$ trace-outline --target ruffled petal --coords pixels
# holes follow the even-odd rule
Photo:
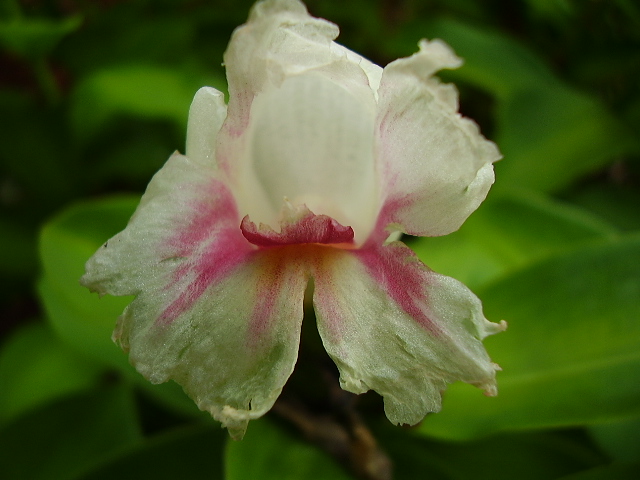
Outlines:
[[[395,424],[417,424],[427,413],[440,411],[442,392],[448,383],[460,380],[480,387],[489,395],[496,395],[495,371],[499,368],[490,361],[481,341],[486,336],[504,329],[505,325],[488,322],[483,316],[480,301],[462,284],[451,278],[436,274],[423,265],[404,244],[396,242],[383,247],[337,251],[331,256],[324,256],[322,265],[314,274],[315,287],[314,300],[320,334],[326,349],[338,366],[342,388],[360,394],[372,388],[384,397],[386,416]]]
[[[485,139],[474,122],[458,114],[457,92],[452,85],[444,85],[431,75],[443,68],[457,68],[461,63],[446,44],[437,40],[429,43],[423,40],[420,44],[420,51],[411,57],[394,61],[384,69],[379,94],[379,115],[377,124],[380,166],[385,184],[384,189],[386,222],[407,233],[423,236],[444,235],[456,230],[484,199],[494,180],[492,163],[502,158],[495,144]]]
[[[268,225],[262,224],[257,225],[251,221],[248,215],[243,218],[240,227],[243,235],[250,243],[262,247],[268,247],[311,244],[338,245],[345,247],[352,247],[354,235],[352,227],[342,225],[334,219],[325,215],[316,215],[304,205],[296,207],[285,201],[285,205],[280,223],[280,231],[276,231]]]
[[[197,275],[183,275],[174,283],[157,290],[145,291],[132,302],[118,322],[114,338],[129,355],[131,363],[151,382],[158,383],[173,380],[180,384],[201,410],[207,411],[226,428],[234,439],[241,439],[250,420],[264,415],[273,405],[294,368],[297,356],[303,311],[303,299],[309,276],[303,264],[282,256],[282,250],[253,251],[221,278],[213,273],[214,278],[196,299],[189,302],[188,308],[183,308],[182,292],[189,291],[204,278]],[[216,267],[199,265],[198,270]]]
[[[86,264],[86,273],[80,281],[83,285],[102,294],[121,295],[135,295],[150,289],[163,287],[176,269],[188,263],[195,263],[219,242],[235,252],[229,259],[241,256],[252,247],[244,240],[238,227],[240,222],[234,200],[224,183],[218,179],[214,168],[197,163],[176,152],[156,174],[151,181],[126,229],[107,241]]]
[[[242,135],[249,122],[251,105],[256,94],[264,90],[268,85],[277,85],[288,75],[292,75],[331,63],[332,57],[330,48],[331,42],[338,34],[338,27],[330,22],[309,16],[304,5],[297,0],[272,0],[254,4],[247,23],[237,28],[234,32],[224,56],[229,88],[229,115],[225,125],[230,141]]]
[[[158,383],[173,379],[193,398],[201,409],[208,411],[238,439],[242,436],[249,420],[260,416],[270,409],[292,371],[296,360],[303,309],[302,304],[309,275],[307,265],[284,255],[281,249],[260,251],[243,237],[234,200],[225,185],[215,176],[215,170],[175,153],[154,177],[126,229],[105,243],[88,262],[81,283],[94,291],[116,295],[137,295],[118,322],[113,338],[130,356],[131,363],[152,382]]]

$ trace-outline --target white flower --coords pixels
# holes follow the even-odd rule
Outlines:
[[[96,292],[137,296],[120,318],[114,336],[138,370],[152,382],[177,381],[202,409],[208,411],[240,439],[250,419],[258,418],[271,408],[295,366],[306,290],[311,281],[319,331],[325,348],[338,367],[342,388],[358,394],[373,389],[384,397],[386,415],[394,424],[416,424],[428,413],[440,410],[441,394],[447,383],[460,380],[479,386],[489,395],[496,394],[495,369],[480,341],[505,327],[485,320],[479,300],[460,282],[431,271],[403,244],[389,239],[397,231],[426,237],[454,232],[484,199],[494,179],[492,163],[501,157],[495,145],[481,136],[475,123],[457,114],[457,90],[431,76],[439,69],[459,67],[460,61],[442,41],[421,41],[418,54],[390,63],[384,70],[332,41],[339,34],[336,25],[310,16],[298,0],[267,0],[254,6],[247,24],[235,30],[225,56],[230,95],[228,108],[221,93],[206,87],[197,92],[190,110],[186,156],[175,153],[153,178],[127,228],[110,240],[88,261],[82,283]]]

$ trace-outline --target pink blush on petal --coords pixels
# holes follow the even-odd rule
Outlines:
[[[235,268],[246,260],[247,256],[254,251],[242,237],[236,232],[228,229],[220,232],[212,242],[208,244],[203,254],[192,260],[187,265],[176,270],[176,277],[170,286],[174,288],[179,284],[181,279],[191,275],[193,277],[177,298],[164,311],[158,320],[162,323],[170,323],[190,308],[210,286],[217,283],[232,273]]]
[[[226,186],[218,180],[213,180],[211,184],[200,188],[197,197],[203,199],[184,206],[185,215],[190,217],[186,222],[182,219],[177,219],[174,223],[186,223],[186,225],[181,225],[175,235],[170,238],[167,243],[175,256],[189,256],[213,233],[226,226],[237,225],[238,215],[235,200]]]
[[[435,336],[442,334],[441,330],[428,316],[421,304],[427,304],[428,299],[424,291],[425,278],[421,273],[417,265],[411,264],[419,261],[407,246],[391,245],[365,248],[353,252],[365,266],[369,274],[387,293],[395,302],[398,306],[413,318],[424,328]]]
[[[171,282],[167,285],[166,290],[182,288],[181,293],[162,313],[158,319],[159,323],[168,324],[185,312],[196,302],[209,287],[227,276],[255,250],[243,237],[237,225],[238,217],[235,201],[229,191],[222,183],[216,181],[200,196],[206,199],[191,205],[190,210],[195,213],[186,226],[168,241],[168,245],[174,253],[171,258],[184,258],[182,263],[174,271]],[[186,280],[188,285],[183,286]]]

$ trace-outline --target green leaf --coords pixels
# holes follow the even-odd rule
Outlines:
[[[586,246],[556,257],[549,258],[503,278],[480,293],[487,317],[494,319],[505,318],[509,323],[509,330],[484,341],[490,355],[505,370],[497,375],[500,393],[496,398],[483,397],[473,386],[454,384],[445,393],[442,412],[428,417],[420,428],[421,433],[451,439],[465,439],[500,431],[597,424],[640,415],[640,383],[634,380],[640,375],[640,281],[640,237],[628,237],[617,241]]]
[[[468,442],[456,442],[436,441],[413,435],[411,430],[405,430],[386,424],[381,424],[375,433],[383,447],[392,458],[394,478],[398,480],[421,480],[427,478],[431,480],[510,480],[514,479],[523,480],[551,479],[603,464],[608,460],[593,447],[583,435],[578,435],[573,432],[544,432],[508,433]]]
[[[640,462],[635,462],[631,464],[613,464],[608,466],[604,466],[592,469],[582,472],[562,477],[562,480],[637,480],[640,476]]]
[[[633,462],[640,458],[640,418],[636,418],[617,422],[613,422],[591,426],[589,429],[591,435],[601,447],[605,451],[614,459],[621,462]]]
[[[582,243],[616,236],[615,230],[599,219],[578,208],[555,201],[538,194],[519,192],[508,195],[492,196],[463,224],[459,231],[443,237],[412,239],[408,242],[423,262],[439,273],[454,277],[473,289],[477,288],[513,270],[554,254],[574,248]]]
[[[105,365],[116,368],[132,380],[138,382],[142,389],[164,405],[184,415],[195,416],[204,415],[176,384],[151,385],[129,365],[127,357],[111,340],[111,335],[117,319],[133,297],[100,296],[91,293],[79,284],[79,279],[84,273],[84,263],[104,242],[125,227],[139,200],[136,196],[123,196],[75,204],[62,212],[45,225],[40,235],[40,254],[44,273],[38,283],[38,292],[46,310],[48,320],[59,337],[75,349]]]
[[[596,184],[594,185],[586,185],[569,194],[568,197],[571,201],[592,211],[601,216],[622,230],[631,231],[640,231],[640,217],[637,205],[640,205],[640,190],[632,185],[626,186],[604,184]]]
[[[157,119],[171,121],[180,132],[184,132],[187,124],[189,106],[199,86],[179,71],[158,66],[131,65],[114,67],[98,71],[82,79],[72,95],[71,115],[72,127],[78,138],[84,143],[106,128],[120,116],[131,116],[146,119]]]
[[[520,90],[499,105],[497,119],[497,131],[496,140],[505,158],[496,165],[497,189],[512,188],[517,185],[547,191],[559,191],[588,174],[597,170],[623,155],[638,151],[638,145],[632,134],[595,99],[559,83],[555,85],[542,85]]]
[[[67,398],[20,418],[0,430],[0,478],[15,480],[63,480],[79,478],[83,472],[102,462],[115,452],[140,442],[141,438],[131,391],[124,385],[116,385],[92,392]]]
[[[16,17],[10,20],[0,22],[0,44],[9,51],[22,57],[30,59],[38,59],[46,56],[55,48],[62,38],[78,29],[83,21],[80,17],[76,16],[60,20],[54,20],[43,18],[28,18]]]
[[[92,294],[78,283],[84,272],[84,263],[106,240],[123,228],[135,208],[138,199],[134,197],[119,197],[101,202],[90,202],[77,204],[64,211],[44,226],[40,239],[40,253],[43,269],[43,275],[38,284],[38,291],[46,309],[51,325],[60,337],[79,351],[123,371],[131,371],[126,358],[111,340],[111,333],[118,318],[132,297],[101,297]]]
[[[406,55],[407,52],[398,51],[401,46],[410,46],[415,49],[418,39],[425,36],[429,38],[440,38],[447,42],[464,61],[463,67],[453,71],[446,71],[446,77],[472,84],[494,95],[500,100],[507,99],[519,91],[537,86],[555,85],[558,81],[543,60],[533,52],[510,37],[491,29],[485,29],[451,18],[441,17],[427,22],[419,20],[408,28],[402,30],[395,46],[394,54]]]
[[[12,335],[3,345],[0,356],[0,424],[3,424],[28,410],[70,393],[77,392],[96,386],[103,370],[86,358],[79,355],[57,339],[46,325],[39,323],[26,325]]]
[[[221,480],[223,476],[222,458],[224,441],[228,435],[223,430],[210,426],[197,425],[175,429],[149,439],[143,443],[139,444],[117,456],[89,473],[82,476],[82,480],[137,480],[149,478],[155,480],[198,479]]]
[[[272,480],[295,480],[309,478],[316,480],[347,480],[351,478],[337,466],[329,456],[317,448],[298,439],[267,419],[260,419],[251,423],[244,439],[238,442],[228,442],[226,452],[226,480],[244,480],[249,479]]]

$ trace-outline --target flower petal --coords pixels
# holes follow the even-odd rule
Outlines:
[[[248,124],[251,104],[256,93],[263,91],[266,85],[275,85],[281,82],[285,75],[294,74],[328,64],[333,60],[329,46],[338,33],[338,27],[327,21],[311,17],[302,3],[297,0],[273,0],[254,4],[247,23],[237,28],[233,34],[224,58],[229,88],[229,118],[225,125],[231,136],[239,136]]]
[[[81,278],[81,283],[94,291],[116,295],[136,295],[146,290],[164,285],[168,277],[179,265],[195,262],[211,248],[211,242],[215,239],[225,240],[225,244],[238,246],[239,254],[250,248],[238,228],[240,221],[233,199],[225,185],[217,178],[214,168],[197,163],[175,152],[151,181],[126,229],[107,241],[86,263],[86,274]]]
[[[479,386],[489,395],[496,395],[495,371],[499,368],[489,360],[481,341],[484,337],[502,330],[506,325],[491,323],[484,319],[479,300],[465,287],[454,279],[437,274],[426,268],[404,244],[396,242],[383,247],[338,252],[323,259],[323,264],[314,274],[315,287],[314,302],[318,319],[318,327],[326,349],[339,368],[342,388],[360,394],[372,388],[384,397],[386,414],[391,421],[398,424],[416,424],[428,413],[440,410],[442,392],[447,384],[459,380]]]
[[[377,129],[380,141],[380,156],[382,175],[386,182],[385,190],[387,223],[395,224],[404,232],[421,236],[444,235],[456,230],[484,199],[494,180],[492,163],[501,158],[496,146],[481,135],[476,124],[458,114],[457,93],[453,85],[444,85],[431,75],[441,68],[456,68],[461,63],[446,44],[437,40],[430,43],[423,40],[420,44],[420,51],[411,57],[394,61],[385,68],[379,92],[380,106]]]
[[[285,202],[279,233],[267,225],[261,224],[257,226],[250,220],[248,215],[243,218],[240,226],[243,236],[252,244],[263,247],[309,244],[330,244],[346,246],[352,246],[354,234],[352,227],[342,225],[332,218],[325,215],[316,215],[304,205],[297,207]]]
[[[255,222],[276,225],[285,195],[295,206],[305,204],[317,214],[330,216],[344,225],[353,226],[357,239],[364,241],[374,224],[379,202],[374,156],[374,126],[377,109],[375,94],[382,70],[349,50],[332,42],[339,32],[336,26],[324,20],[311,17],[302,3],[296,0],[268,0],[255,5],[247,23],[234,32],[225,57],[230,95],[228,114],[217,145],[219,161],[225,166],[240,210]]]
[[[211,87],[202,87],[197,92],[190,107],[187,131],[186,154],[192,161],[213,167],[217,165],[215,157],[215,147],[218,133],[226,117],[226,106],[223,93]]]
[[[281,209],[285,197],[294,205],[305,205],[316,214],[330,216],[342,224],[352,226],[357,239],[364,241],[374,225],[379,205],[379,198],[374,158],[374,136],[375,102],[369,90],[369,102],[364,102],[342,86],[316,72],[287,78],[280,87],[266,91],[255,98],[252,108],[250,125],[246,134],[249,142],[245,164],[247,169],[243,184],[246,190],[237,193],[240,209],[245,212],[255,221],[273,225]],[[264,193],[265,202],[255,202],[257,190]]]
[[[175,153],[152,180],[127,228],[107,242],[88,262],[81,282],[91,290],[114,295],[137,295],[119,320],[113,337],[130,356],[131,363],[152,382],[159,383],[172,379],[179,383],[201,408],[208,411],[228,428],[234,437],[241,437],[249,420],[260,416],[270,409],[294,367],[297,355],[304,293],[309,278],[308,269],[300,260],[284,258],[280,249],[259,251],[243,237],[234,200],[223,183],[216,178],[214,170]]]
[[[302,264],[283,257],[279,249],[249,253],[228,275],[209,284],[205,292],[168,323],[163,320],[173,301],[180,301],[181,292],[190,288],[194,278],[185,278],[163,289],[143,292],[132,302],[118,322],[114,338],[130,356],[131,363],[154,384],[174,379],[196,403],[200,409],[207,411],[227,428],[234,439],[241,439],[249,421],[265,414],[272,406],[290,375],[296,362],[303,311],[303,299],[309,275]]]

